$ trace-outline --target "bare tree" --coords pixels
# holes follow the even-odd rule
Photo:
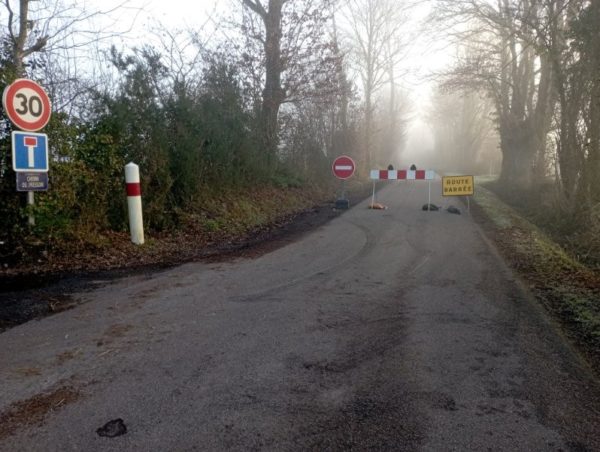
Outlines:
[[[546,6],[535,0],[497,0],[496,4],[486,1],[471,0],[464,2],[439,1],[435,15],[436,19],[450,25],[454,36],[462,43],[469,46],[469,51],[460,60],[448,79],[446,86],[464,89],[485,90],[494,101],[503,156],[501,178],[508,186],[527,188],[534,182],[536,158],[540,156],[546,145],[546,138],[550,128],[553,109],[556,100],[552,86],[553,71],[547,53],[539,52],[541,35],[536,24],[549,14]]]
[[[348,32],[355,61],[362,84],[365,107],[365,134],[364,138],[365,154],[365,164],[369,169],[374,161],[372,145],[376,93],[388,82],[390,87],[389,106],[390,110],[396,110],[396,67],[406,48],[406,42],[403,27],[407,20],[405,3],[391,0],[350,0],[343,11],[349,27]]]
[[[24,72],[24,60],[30,55],[41,50],[46,46],[49,36],[47,35],[39,35],[31,39],[31,32],[33,29],[33,24],[30,19],[30,0],[19,0],[18,11],[15,11],[9,0],[5,0],[4,5],[8,14],[8,34],[10,39],[11,47],[12,61],[16,74],[22,75]]]
[[[588,221],[600,204],[600,81],[598,75],[600,68],[600,31],[598,25],[600,18],[600,1],[586,1],[548,0],[549,8],[552,8],[553,20],[549,22],[547,29],[547,38],[543,41],[555,74],[554,85],[558,98],[558,108],[556,112],[556,130],[555,134],[557,170],[562,195],[569,213]]]
[[[589,167],[589,175],[586,175],[585,182],[592,203],[599,211],[600,203],[600,78],[598,74],[600,74],[600,27],[597,26],[600,22],[600,2],[596,0],[590,3],[587,13],[589,16],[588,29],[587,50],[586,55],[589,56],[589,68],[591,76],[591,85],[589,101],[588,142],[587,166]],[[600,212],[597,216],[599,224],[600,222]]]
[[[336,61],[338,57],[335,53],[328,27],[332,10],[330,0],[241,0],[247,12],[242,30],[251,41],[260,43],[262,55],[258,55],[251,49],[244,54],[250,65],[258,57],[262,62],[262,74],[254,75],[255,80],[263,84],[260,114],[263,144],[268,157],[273,161],[277,151],[279,124],[278,115],[282,104],[302,101],[308,98],[321,96],[327,91],[337,90]]]
[[[264,35],[256,38],[263,40],[264,54],[265,79],[261,112],[265,144],[270,152],[274,152],[277,140],[277,121],[279,109],[285,97],[280,78],[284,68],[281,51],[283,6],[288,0],[269,0],[267,7],[259,0],[241,0],[248,8],[260,17],[264,26]]]
[[[71,4],[64,4],[60,1],[38,0],[18,0],[18,4],[10,0],[3,0],[2,4],[6,17],[7,32],[11,48],[13,63],[17,72],[22,73],[24,68],[23,64],[26,59],[34,54],[50,47],[54,50],[77,47],[85,47],[94,42],[122,34],[126,30],[114,30],[115,21],[106,24],[103,31],[89,29],[90,20],[100,17],[106,18],[116,11],[124,8],[133,9],[139,13],[139,8],[127,7],[125,1],[120,4],[108,9],[91,11]],[[78,34],[78,39],[76,43],[67,39]],[[88,27],[77,27],[83,24]]]

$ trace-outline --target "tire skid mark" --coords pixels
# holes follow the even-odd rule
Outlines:
[[[324,268],[320,268],[312,273],[302,276],[264,290],[241,296],[230,297],[229,300],[235,302],[273,301],[273,297],[265,301],[264,298],[269,296],[284,289],[290,288],[313,278],[324,278],[329,279],[331,274],[336,272],[342,268],[346,267],[350,262],[361,259],[370,252],[371,252],[376,241],[375,237],[367,227],[351,221],[346,221],[363,232],[366,239],[360,250],[346,259]],[[279,302],[280,298],[274,298]]]

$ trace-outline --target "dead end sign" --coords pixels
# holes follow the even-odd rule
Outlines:
[[[352,158],[345,155],[341,155],[335,159],[332,165],[332,170],[336,178],[344,180],[350,178],[354,174],[355,170],[355,164]]]

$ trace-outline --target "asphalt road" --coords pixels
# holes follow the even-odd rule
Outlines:
[[[420,210],[427,201],[427,182],[391,182],[377,197],[389,210],[369,211],[366,201],[300,240],[258,258],[216,264],[194,263],[154,274],[101,282],[97,288],[75,295],[87,301],[76,308],[39,321],[30,322],[0,334],[0,451],[49,451],[328,450],[519,451],[600,450],[600,384],[495,253],[462,205],[463,215]],[[99,436],[96,429],[120,417],[128,432],[115,438]],[[433,203],[444,204],[438,184],[433,185]]]

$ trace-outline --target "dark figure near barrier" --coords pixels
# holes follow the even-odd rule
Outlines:
[[[417,170],[417,168],[415,164],[413,164],[410,166],[410,170],[413,171]]]
[[[391,164],[389,164],[387,168],[387,170],[390,170],[388,171],[394,170],[394,166]]]

